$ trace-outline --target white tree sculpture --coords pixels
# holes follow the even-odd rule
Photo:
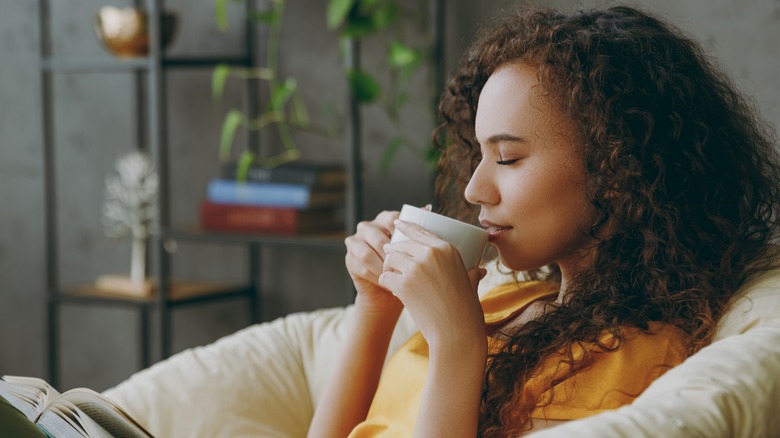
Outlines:
[[[153,230],[156,217],[157,207],[158,179],[155,167],[147,154],[139,151],[135,151],[118,159],[116,165],[117,175],[111,175],[106,178],[105,203],[102,212],[102,220],[106,236],[113,239],[120,240],[132,236],[131,269],[130,279],[133,283],[140,284],[144,282],[146,277],[146,243]]]

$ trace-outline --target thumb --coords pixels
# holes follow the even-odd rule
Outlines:
[[[423,210],[429,211],[432,211],[432,204],[429,203],[422,207]]]
[[[474,268],[468,271],[468,275],[473,291],[477,294],[479,282],[485,277],[487,273],[487,269],[480,267]]]

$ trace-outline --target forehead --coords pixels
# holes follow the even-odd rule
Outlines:
[[[531,99],[539,93],[538,81],[535,72],[531,67],[520,64],[508,64],[500,67],[489,77],[479,96],[475,128],[478,139],[495,134],[499,131],[512,132],[524,124],[531,123],[535,117],[540,115],[539,99]]]
[[[546,99],[541,96],[541,90],[535,69],[529,66],[521,64],[508,64],[498,68],[488,79],[480,94],[475,123],[476,136],[481,141],[490,136],[501,133],[511,133],[519,129],[534,125],[541,119],[549,117],[551,109]]]

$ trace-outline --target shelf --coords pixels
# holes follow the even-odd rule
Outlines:
[[[185,227],[164,231],[161,237],[167,239],[194,241],[213,243],[229,243],[244,244],[248,243],[297,246],[321,247],[335,249],[344,249],[345,231],[339,231],[324,233],[310,233],[286,235],[216,232],[206,231],[194,226],[192,227]]]
[[[39,0],[39,70],[41,82],[41,112],[44,171],[44,195],[46,199],[47,313],[49,379],[56,387],[59,381],[61,322],[61,306],[69,304],[126,307],[138,313],[140,369],[152,365],[153,332],[149,315],[155,313],[160,359],[168,358],[173,352],[173,331],[172,316],[174,308],[192,304],[238,299],[247,300],[251,323],[259,323],[263,314],[263,296],[261,288],[261,248],[277,245],[304,251],[320,249],[345,252],[346,230],[354,228],[361,211],[361,171],[359,109],[354,99],[350,99],[350,144],[349,160],[352,192],[345,204],[347,220],[344,229],[332,232],[285,235],[215,232],[206,232],[195,225],[191,227],[172,227],[170,223],[170,201],[174,194],[170,192],[168,153],[169,148],[167,106],[169,71],[187,69],[207,74],[220,64],[242,67],[258,66],[258,32],[251,20],[245,20],[245,40],[241,47],[225,48],[234,53],[168,56],[161,50],[154,50],[146,57],[125,59],[114,57],[107,52],[82,55],[52,54],[50,0]],[[56,182],[53,177],[56,167],[54,106],[56,78],[55,73],[118,73],[134,75],[135,111],[133,124],[136,128],[139,148],[149,151],[159,166],[159,214],[157,220],[161,233],[155,236],[149,247],[157,281],[169,286],[164,300],[158,293],[150,296],[135,296],[113,292],[91,285],[62,288],[58,263],[59,250]],[[247,277],[231,285],[196,282],[178,282],[173,280],[173,251],[167,250],[176,242],[237,245],[246,248]],[[253,80],[244,89],[248,113],[256,116],[261,106],[261,96]],[[260,150],[259,136],[247,135],[245,141],[248,150]],[[146,0],[149,10],[162,10],[163,0]],[[252,14],[254,2],[245,2],[246,14]],[[358,68],[356,56],[349,56],[352,68]],[[150,29],[150,34],[160,36],[159,29]],[[354,50],[356,44],[352,43],[347,50]]]
[[[245,286],[218,284],[203,282],[172,282],[167,302],[173,307],[215,300],[220,300],[232,297],[250,297],[255,292],[250,288]],[[140,297],[107,291],[90,285],[76,287],[70,290],[55,295],[55,299],[61,302],[76,303],[86,303],[125,306],[131,306],[150,307],[158,304],[159,300],[156,294],[146,297]]]
[[[52,72],[107,72],[116,71],[120,72],[131,71],[143,71],[151,69],[153,62],[150,58],[137,58],[125,59],[109,57],[55,57],[44,57],[41,61],[41,69]],[[183,57],[177,58],[164,58],[160,61],[162,66],[168,68],[212,68],[219,64],[225,64],[237,66],[246,66],[251,65],[251,60],[246,57],[187,58]]]

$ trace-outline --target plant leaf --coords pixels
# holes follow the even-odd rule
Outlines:
[[[306,127],[310,125],[310,119],[308,111],[305,102],[298,92],[292,95],[292,104],[293,110],[292,117],[292,121],[298,125],[302,127]]]
[[[281,112],[283,109],[288,99],[297,88],[297,81],[293,78],[287,78],[284,83],[273,87],[271,97],[269,102],[271,110],[274,111]]]
[[[374,79],[371,75],[362,70],[349,70],[346,75],[351,90],[354,97],[359,103],[364,104],[372,103],[378,99],[381,91],[379,84]]]
[[[397,68],[403,68],[418,63],[422,58],[422,53],[406,45],[399,41],[392,41],[389,46],[388,51],[388,56],[387,60],[390,66]]]
[[[381,158],[379,168],[381,173],[387,173],[389,169],[390,164],[393,158],[403,143],[403,137],[397,136],[390,141],[390,143],[386,146]]]
[[[327,27],[333,30],[338,28],[345,22],[350,11],[354,5],[356,0],[330,0],[327,9]]]
[[[217,28],[225,33],[228,29],[227,6],[228,0],[215,0],[215,17]]]
[[[236,131],[244,122],[245,118],[243,113],[236,109],[231,109],[226,115],[223,123],[220,141],[219,156],[221,161],[225,162],[229,161],[233,142]]]
[[[218,64],[214,69],[212,76],[212,99],[215,101],[222,101],[223,93],[226,81],[230,73],[230,67],[225,64]]]
[[[270,24],[276,23],[279,19],[279,15],[275,9],[270,11],[264,12],[253,11],[247,14],[247,18],[253,21],[258,22]]]
[[[397,3],[392,0],[382,2],[379,6],[370,13],[370,18],[376,31],[380,31],[389,27],[398,19],[399,13],[399,9]]]
[[[363,11],[369,11],[378,7],[382,5],[382,3],[387,3],[386,0],[358,0],[358,5],[362,12]]]
[[[241,154],[237,163],[237,169],[236,180],[240,182],[246,182],[248,177],[249,171],[256,158],[255,154],[248,150],[244,150]]]

